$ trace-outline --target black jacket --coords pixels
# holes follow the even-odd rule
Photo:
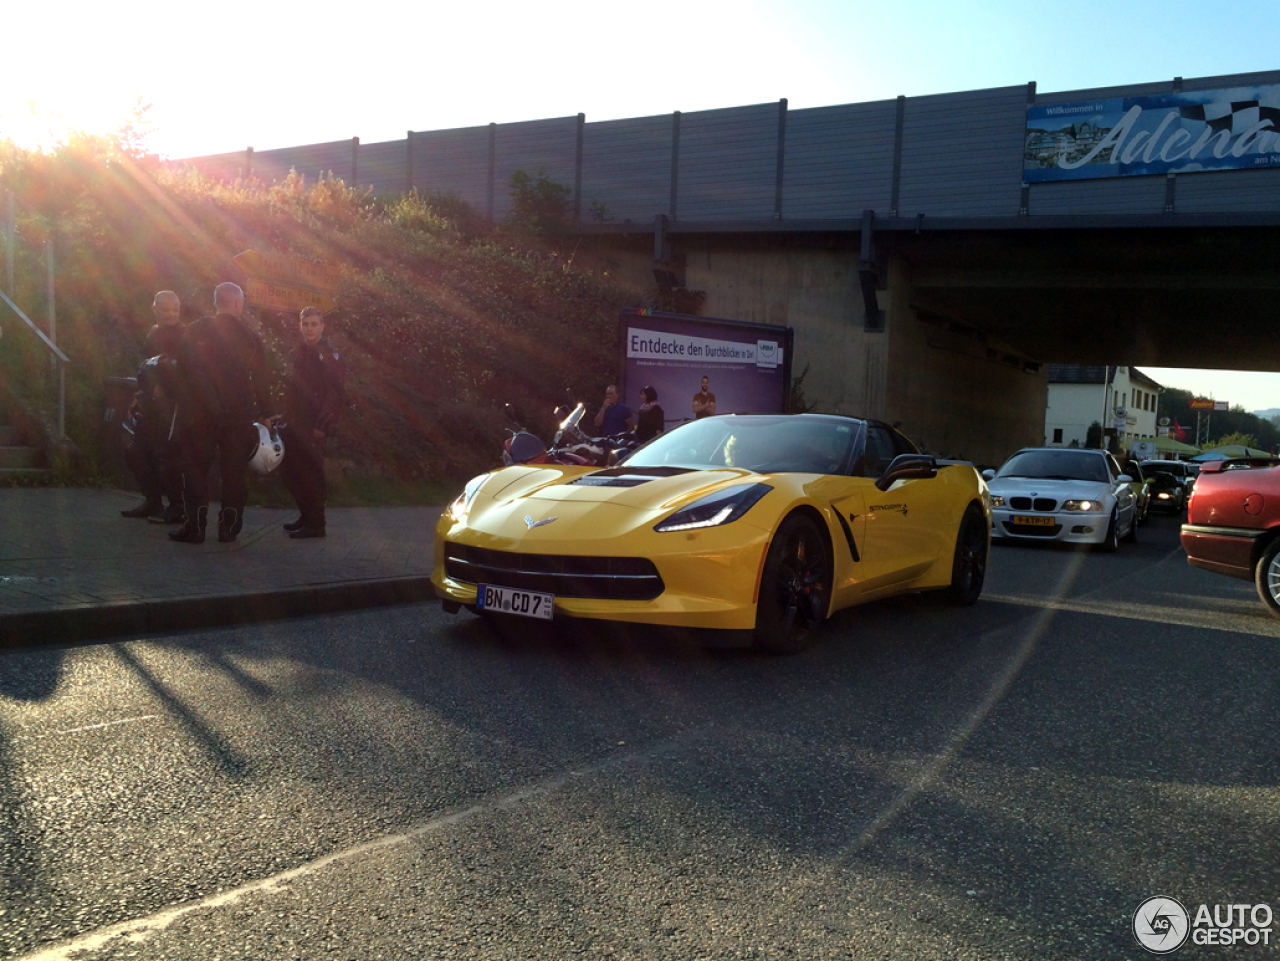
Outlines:
[[[327,435],[332,432],[345,402],[345,387],[346,367],[339,354],[326,339],[322,338],[316,346],[300,345],[294,353],[292,373],[285,400],[285,417],[291,427],[306,432],[317,429]]]
[[[144,360],[160,355],[176,356],[187,325],[181,323],[170,327],[153,326],[146,335],[144,343]]]
[[[238,420],[246,423],[269,416],[273,411],[262,339],[238,318],[228,314],[200,318],[187,327],[178,348],[178,361],[186,408],[185,417],[192,422],[229,422]]]
[[[637,416],[637,425],[635,429],[636,439],[641,442],[645,442],[663,431],[665,427],[665,413],[660,405],[656,404],[647,411],[641,410]]]

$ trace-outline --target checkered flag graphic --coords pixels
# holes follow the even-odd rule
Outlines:
[[[1224,130],[1232,137],[1242,134],[1263,120],[1271,120],[1272,127],[1265,129],[1269,132],[1280,132],[1280,107],[1264,105],[1256,100],[1216,103],[1180,107],[1180,113],[1184,128],[1194,129],[1193,124],[1198,121],[1207,125],[1214,135]]]

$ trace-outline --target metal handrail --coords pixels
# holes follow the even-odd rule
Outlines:
[[[57,346],[13,301],[4,291],[0,291],[0,300],[4,301],[32,331],[58,362],[58,375],[59,411],[58,422],[59,438],[65,438],[65,371],[70,362],[68,357]]]
[[[4,301],[35,334],[54,356],[63,364],[70,364],[69,359],[30,318],[0,289],[0,300]]]

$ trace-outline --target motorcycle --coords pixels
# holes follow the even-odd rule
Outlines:
[[[503,444],[502,458],[504,466],[522,464],[555,463],[576,466],[593,465],[594,460],[562,447],[561,442],[567,430],[572,430],[584,411],[582,405],[562,420],[550,448],[535,434],[522,425],[512,405],[507,403],[504,408],[516,429],[507,428],[509,436]]]
[[[610,466],[625,454],[639,446],[632,431],[605,437],[591,437],[580,426],[586,407],[579,402],[571,411],[565,406],[557,407],[556,415],[562,417],[549,448],[537,436],[522,425],[513,407],[508,403],[504,409],[516,428],[507,428],[509,435],[503,446],[503,462],[505,466],[533,463],[554,463],[577,466]]]
[[[583,431],[580,424],[585,412],[584,404],[579,403],[573,411],[562,421],[552,448],[574,455],[595,466],[612,466],[622,457],[639,446],[633,431],[629,431],[601,437],[592,437]]]

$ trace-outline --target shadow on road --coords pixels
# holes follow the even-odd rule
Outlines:
[[[114,654],[151,692],[169,713],[178,720],[194,742],[200,746],[217,765],[222,773],[238,779],[248,773],[248,761],[224,737],[203,721],[197,712],[156,677],[128,648],[127,644],[114,644],[110,647]]]

